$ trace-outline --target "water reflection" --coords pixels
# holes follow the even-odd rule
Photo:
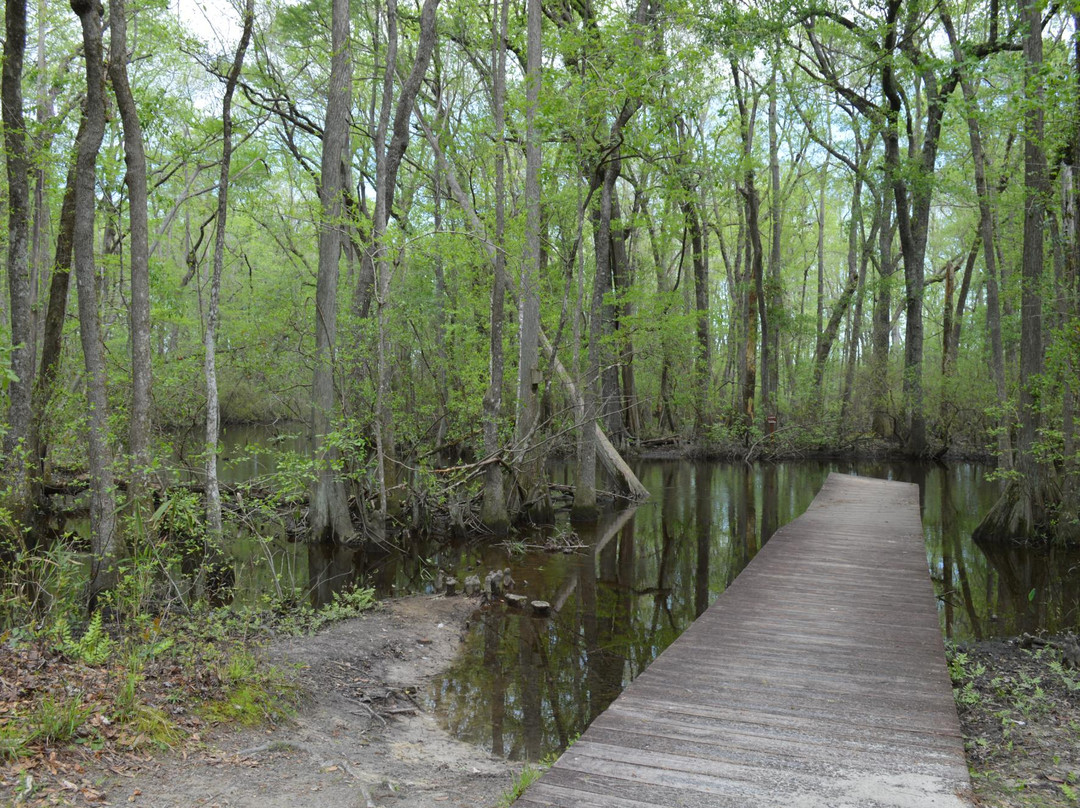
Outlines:
[[[239,535],[234,546],[238,603],[252,603],[268,594],[326,603],[340,588],[361,583],[375,588],[378,597],[429,591],[439,569],[463,578],[510,566],[518,594],[552,603],[554,614],[543,620],[495,606],[484,607],[473,620],[456,664],[429,689],[427,701],[453,733],[507,757],[534,759],[562,748],[600,712],[732,582],[778,527],[801,515],[831,471],[913,482],[919,485],[928,565],[935,584],[943,630],[949,638],[966,639],[1080,627],[1080,552],[978,547],[970,541],[971,531],[999,494],[998,484],[986,481],[984,468],[970,463],[950,466],[877,463],[793,463],[766,465],[676,462],[638,463],[638,474],[653,496],[638,508],[611,513],[593,529],[577,529],[585,549],[575,553],[512,552],[505,546],[483,542],[439,542],[410,535],[395,537],[396,546],[371,544],[356,549],[289,543],[280,527],[269,524]],[[248,447],[244,461],[230,464],[237,477],[281,469],[272,453],[250,448],[257,435],[235,434]],[[569,483],[569,469],[557,468],[553,475]],[[530,536],[525,542],[543,546],[546,536]],[[296,457],[304,453],[300,442],[287,446]]]
[[[532,759],[563,748],[729,584],[778,527],[801,515],[830,471],[856,472],[920,484],[929,566],[936,585],[944,630],[948,636],[964,638],[1079,625],[1080,559],[1075,555],[1014,550],[983,552],[969,541],[971,529],[998,493],[977,467],[822,464],[787,464],[753,467],[719,464],[651,463],[640,466],[640,476],[654,496],[633,513],[613,514],[593,532],[581,532],[588,550],[572,556],[535,554],[512,560],[515,576],[529,596],[547,598],[559,609],[546,621],[496,606],[484,607],[454,666],[431,685],[427,700],[452,733],[503,756]]]

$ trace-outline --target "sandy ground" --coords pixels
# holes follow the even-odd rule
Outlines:
[[[417,597],[392,602],[363,617],[342,622],[314,636],[282,639],[266,650],[274,664],[296,669],[301,687],[310,694],[293,722],[273,729],[220,732],[209,739],[201,752],[149,760],[120,776],[108,774],[102,788],[107,804],[167,808],[202,806],[220,808],[446,808],[483,808],[495,805],[511,785],[520,765],[498,759],[481,749],[453,739],[410,697],[451,662],[476,602],[461,598]]]

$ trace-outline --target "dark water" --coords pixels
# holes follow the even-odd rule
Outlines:
[[[441,545],[405,536],[394,546],[373,545],[357,550],[287,543],[269,530],[248,531],[236,542],[237,600],[249,603],[273,593],[297,592],[320,604],[343,586],[358,583],[374,587],[379,596],[431,591],[439,569],[459,578],[509,566],[519,593],[554,604],[551,618],[534,618],[497,604],[478,608],[455,664],[428,689],[426,701],[453,734],[505,756],[535,760],[566,745],[724,590],[777,528],[802,514],[832,470],[919,484],[928,564],[938,597],[943,633],[958,640],[1080,628],[1080,553],[1054,550],[981,549],[970,542],[971,531],[999,494],[998,484],[985,479],[987,468],[972,464],[794,463],[749,466],[739,463],[643,462],[636,470],[653,497],[634,510],[610,512],[594,529],[575,528],[580,548],[568,553],[479,542]],[[236,482],[256,474],[281,474],[274,455],[248,452],[232,477]],[[541,546],[554,535],[565,537],[571,527],[564,522],[542,534],[521,537],[520,545]],[[284,455],[286,468],[305,449],[300,442]],[[254,436],[234,433],[225,437],[249,443]]]
[[[750,467],[724,464],[652,463],[641,466],[640,475],[655,496],[625,521],[614,515],[593,534],[581,533],[589,549],[571,556],[536,554],[517,559],[512,569],[528,594],[561,605],[555,617],[539,620],[497,606],[480,611],[453,668],[431,686],[427,699],[454,735],[491,749],[495,755],[535,759],[564,747],[732,581],[776,528],[801,515],[831,470],[920,483],[928,560],[935,582],[945,634],[957,638],[1010,635],[1020,632],[1080,626],[1080,555],[1013,551],[985,554],[970,542],[970,532],[997,495],[997,485],[985,482],[981,468],[972,466],[936,467],[847,464],[788,464]]]

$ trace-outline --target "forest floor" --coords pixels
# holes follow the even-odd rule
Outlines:
[[[275,639],[263,650],[268,661],[285,672],[304,696],[294,718],[258,728],[187,726],[188,735],[171,753],[125,752],[111,745],[105,752],[75,751],[39,756],[0,768],[0,805],[128,805],[149,808],[294,808],[485,808],[495,806],[512,785],[522,765],[493,757],[480,748],[451,738],[412,697],[456,655],[464,625],[477,605],[467,598],[415,597],[392,601],[360,617],[339,622],[314,635]],[[37,779],[32,794],[24,797],[27,776]]]
[[[286,674],[285,684],[303,696],[294,717],[255,728],[234,728],[182,714],[176,720],[185,733],[168,753],[151,753],[151,744],[125,743],[106,722],[91,720],[97,737],[111,737],[113,742],[95,750],[89,744],[44,751],[0,766],[0,805],[143,806],[147,808],[283,808],[300,805],[316,808],[494,808],[511,789],[522,765],[495,758],[478,747],[451,738],[413,696],[452,661],[477,601],[465,598],[415,597],[392,601],[357,618],[341,621],[314,635],[275,638],[261,650],[265,660]],[[950,663],[977,805],[1016,808],[1080,806],[1080,648],[1073,636],[986,642],[953,648]],[[16,660],[9,650],[0,661],[0,715],[22,690],[76,686],[72,672],[31,653]],[[85,678],[76,685],[89,693],[107,686]]]
[[[1073,634],[1043,639],[1024,637],[1006,641],[988,641],[956,647],[951,653],[950,664],[976,804],[998,808],[1036,808],[1080,805],[1080,647]]]

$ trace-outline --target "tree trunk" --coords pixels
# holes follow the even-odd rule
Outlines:
[[[823,403],[823,379],[825,366],[839,330],[840,323],[847,312],[858,286],[859,277],[858,264],[858,223],[861,218],[861,201],[863,182],[861,174],[856,171],[852,196],[851,209],[852,216],[849,228],[849,232],[847,264],[848,274],[843,291],[832,309],[827,325],[819,334],[815,350],[814,367],[814,382],[816,402],[819,413]],[[822,263],[819,257],[819,268]],[[825,209],[821,207],[822,215]]]
[[[519,305],[519,346],[515,432],[516,450],[515,463],[521,500],[531,518],[537,521],[551,521],[551,502],[544,484],[543,454],[532,447],[539,424],[539,367],[541,228],[541,138],[536,121],[539,108],[542,77],[542,19],[541,0],[527,0],[526,139],[525,147],[526,163],[525,192],[526,220],[526,245],[520,280]]]
[[[1011,478],[1002,495],[973,532],[976,541],[1032,540],[1049,536],[1051,532],[1051,515],[1060,494],[1051,470],[1035,456],[1041,422],[1039,379],[1043,369],[1042,304],[1040,287],[1044,256],[1043,228],[1046,202],[1050,191],[1044,143],[1044,90],[1041,16],[1039,0],[1025,0],[1022,6],[1022,22],[1027,28],[1024,44],[1026,101],[1024,118],[1025,170],[1024,229],[1022,260],[1020,367],[1020,429],[1017,449],[1016,476]]]
[[[974,170],[974,176],[979,206],[979,235],[981,239],[986,276],[987,304],[986,316],[991,345],[991,368],[998,402],[997,437],[999,463],[1005,470],[1012,467],[1012,453],[1008,399],[1001,325],[1001,306],[999,298],[998,274],[993,228],[992,201],[986,175],[986,159],[977,115],[977,96],[975,88],[967,74],[963,70],[960,81],[968,112],[966,118]],[[959,63],[963,55],[949,15],[942,12],[942,20],[952,47],[954,59]]]
[[[490,312],[489,387],[483,401],[484,418],[483,427],[485,456],[490,459],[500,455],[499,431],[504,373],[503,327],[504,315],[504,299],[506,286],[504,237],[505,219],[505,114],[504,110],[508,0],[494,0],[492,14],[492,100],[495,135],[495,248]],[[486,469],[480,520],[488,530],[497,535],[505,535],[509,526],[501,463],[489,462]]]
[[[101,16],[101,6],[91,0],[72,0],[71,7],[80,18],[87,80],[86,122],[82,140],[78,143],[73,248],[78,298],[80,335],[83,350],[88,404],[88,449],[91,497],[90,510],[92,559],[87,594],[91,610],[96,606],[99,595],[115,586],[118,576],[117,564],[123,553],[122,537],[117,529],[113,473],[112,469],[113,457],[108,437],[108,400],[106,390],[106,371],[99,318],[97,279],[94,259],[96,162],[105,128],[104,78]]]
[[[601,375],[604,295],[608,286],[607,279],[610,275],[612,200],[614,188],[619,171],[617,158],[613,157],[603,170],[597,233],[595,239],[597,255],[590,309],[588,355],[588,367],[584,387],[584,429],[579,452],[577,480],[571,518],[576,521],[591,522],[597,520],[596,491],[596,470],[597,440],[601,411],[602,380]]]
[[[29,453],[33,468],[31,479],[30,503],[34,510],[33,528],[28,536],[31,543],[37,543],[45,534],[45,527],[41,519],[45,514],[44,486],[47,449],[43,436],[46,415],[54,393],[63,348],[63,328],[66,317],[69,292],[75,216],[76,164],[74,159],[68,170],[57,235],[55,256],[50,281],[48,304],[44,324],[40,368],[36,378],[32,400],[32,416],[29,446]],[[81,117],[75,144],[81,143],[85,136],[86,119],[84,113]]]
[[[694,312],[696,328],[696,342],[694,358],[694,434],[697,439],[702,440],[711,424],[709,395],[712,363],[709,329],[709,300],[708,279],[700,208],[698,204],[696,176],[684,155],[691,152],[691,132],[683,117],[679,116],[675,121],[680,147],[677,168],[683,193],[681,208],[685,230],[689,241],[694,284]]]
[[[392,385],[392,369],[387,319],[389,306],[391,262],[386,241],[388,224],[393,205],[397,174],[409,141],[409,125],[415,101],[432,54],[436,39],[435,20],[438,0],[425,0],[420,19],[420,34],[412,68],[402,85],[390,126],[390,113],[397,62],[397,0],[387,0],[387,48],[380,114],[375,139],[376,167],[376,199],[372,233],[379,340],[378,353],[378,378],[376,396],[377,440],[380,514],[385,517],[388,511],[387,491],[395,479],[396,447],[391,403]]]
[[[22,86],[27,17],[25,0],[8,0],[5,7],[5,34],[0,95],[8,187],[7,207],[8,221],[7,264],[10,308],[11,340],[10,369],[14,376],[8,386],[9,407],[6,433],[3,440],[5,476],[12,481],[14,514],[16,522],[23,523],[29,514],[29,504],[27,441],[30,432],[34,352],[32,298],[29,259],[29,218],[30,206],[28,173],[30,169],[23,105]]]
[[[893,254],[894,223],[892,218],[893,200],[887,190],[882,189],[879,212],[879,252],[878,277],[875,287],[872,330],[872,349],[870,383],[870,399],[872,414],[872,430],[880,438],[888,438],[894,433],[890,418],[888,372],[890,347],[891,279],[896,270]]]
[[[872,246],[877,236],[876,228],[879,223],[875,220],[870,232],[861,245],[855,305],[852,328],[847,353],[845,374],[841,397],[840,427],[842,430],[847,422],[847,416],[854,391],[855,373],[862,335],[866,281]]]
[[[828,167],[828,158],[827,156],[822,171],[819,192],[819,201],[817,215],[816,285],[816,332],[819,341],[823,333],[825,324],[824,315],[825,237],[826,211],[826,194]]]
[[[337,473],[340,457],[339,451],[325,440],[331,430],[335,411],[334,364],[337,323],[337,294],[341,248],[343,236],[343,167],[348,141],[352,75],[350,33],[350,0],[332,0],[332,46],[331,69],[323,136],[319,191],[321,210],[318,271],[317,275],[312,430],[317,472],[309,504],[308,521],[315,541],[348,542],[352,537],[353,531],[344,484]]]
[[[151,368],[148,205],[147,170],[142,129],[128,77],[126,0],[110,0],[110,44],[109,73],[122,123],[126,170],[125,180],[129,193],[130,258],[131,283],[130,322],[132,385],[131,409],[129,419],[130,480],[129,499],[144,519],[149,520],[149,503],[143,502],[151,465],[150,446],[150,415],[152,376]]]
[[[219,320],[220,292],[227,225],[229,184],[232,153],[232,101],[252,32],[254,13],[254,0],[246,0],[243,16],[242,34],[226,79],[222,110],[222,153],[219,177],[213,264],[206,329],[204,335],[204,369],[207,395],[205,456],[206,489],[205,500],[207,527],[203,551],[203,562],[212,599],[222,594],[219,590],[226,572],[222,549],[223,525],[217,463],[219,432],[219,407],[216,362],[216,337]]]
[[[753,121],[747,98],[741,88],[740,68],[736,60],[731,59],[731,67],[739,109],[742,146],[743,174],[743,186],[739,189],[745,201],[748,262],[745,283],[745,303],[743,310],[745,340],[743,346],[740,377],[742,381],[740,416],[746,426],[754,424],[754,399],[756,384],[759,290],[762,286],[763,262],[763,253],[760,235],[759,218],[760,202],[755,183],[755,173],[752,166]]]
[[[769,135],[771,236],[766,303],[767,320],[769,324],[767,345],[763,341],[762,364],[762,406],[767,416],[777,414],[779,389],[779,327],[783,305],[781,273],[781,243],[783,220],[783,212],[781,202],[781,180],[779,160],[779,148],[777,102],[777,87],[778,57],[774,57],[769,90]]]

